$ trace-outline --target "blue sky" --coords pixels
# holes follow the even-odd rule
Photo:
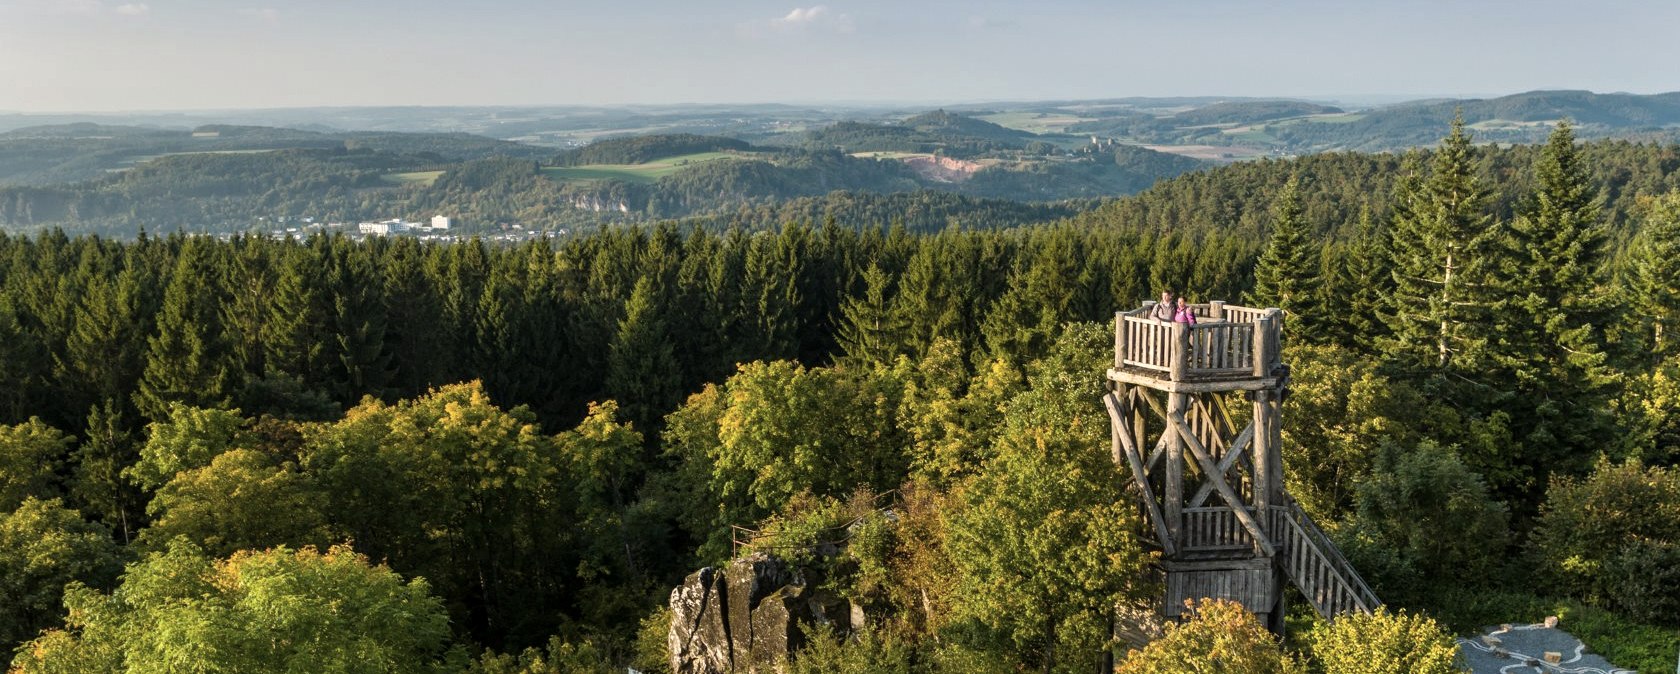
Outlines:
[[[778,102],[942,102],[1185,95],[1297,96],[1502,94],[1544,87],[1645,93],[1680,90],[1680,1],[1442,1],[1279,0],[1262,3],[1223,0],[1137,1],[1041,0],[1037,2],[825,0],[710,2],[699,0],[538,1],[527,0],[0,0],[0,111],[142,110],[298,106]]]

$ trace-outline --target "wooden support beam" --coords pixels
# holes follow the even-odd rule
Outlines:
[[[1174,417],[1168,421],[1181,440],[1183,446],[1189,450],[1213,486],[1230,506],[1237,519],[1253,537],[1255,543],[1266,556],[1275,556],[1275,549],[1261,528],[1232,489],[1226,482],[1223,475],[1215,472],[1216,466],[1207,452],[1181,417]],[[1169,499],[1168,503],[1170,515],[1173,503]]]
[[[1141,449],[1145,444],[1147,432],[1147,425],[1144,410],[1136,402],[1136,397],[1143,395],[1141,387],[1135,387],[1130,390],[1131,397],[1128,403],[1128,408],[1131,412],[1133,440],[1133,445]],[[1152,468],[1146,465],[1146,476],[1152,473]]]
[[[1116,395],[1110,394],[1103,398],[1111,418],[1111,435],[1117,446],[1116,451],[1122,455],[1130,467],[1141,494],[1147,513],[1148,518],[1155,529],[1165,555],[1170,556],[1176,554],[1176,543],[1164,520],[1164,516],[1157,504],[1136,446],[1132,444],[1129,431],[1126,425],[1123,405]]]
[[[1254,436],[1255,430],[1254,426],[1250,423],[1232,444],[1231,449],[1218,461],[1218,467],[1222,476],[1228,475],[1231,468],[1240,458],[1247,449]],[[1204,483],[1192,498],[1188,507],[1201,507],[1214,491],[1212,483]]]
[[[1162,408],[1161,404],[1141,388],[1136,389],[1139,395],[1156,414],[1160,418],[1164,421],[1169,418],[1167,410]]]
[[[1183,426],[1182,419],[1189,396],[1175,393],[1168,396],[1166,423],[1162,436],[1166,442],[1165,453],[1165,475],[1163,481],[1163,498],[1166,519],[1174,540],[1182,540],[1183,526],[1184,484],[1184,471],[1183,448],[1186,440],[1183,432],[1173,432]]]
[[[1109,379],[1135,384],[1166,392],[1194,393],[1225,392],[1244,390],[1249,391],[1275,388],[1280,381],[1277,377],[1257,377],[1246,374],[1237,378],[1195,379],[1188,381],[1173,382],[1165,377],[1165,373],[1109,369],[1106,374]]]
[[[1166,454],[1166,446],[1170,441],[1172,434],[1171,432],[1163,432],[1153,448],[1146,462],[1146,471],[1152,476]]]

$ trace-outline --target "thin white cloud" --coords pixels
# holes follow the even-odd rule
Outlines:
[[[274,8],[248,8],[240,10],[240,14],[270,23],[276,22],[280,17],[280,11]]]
[[[149,13],[150,9],[149,5],[145,3],[126,3],[116,7],[114,10],[117,14],[128,16],[140,16]]]
[[[814,29],[828,30],[841,33],[852,33],[856,26],[849,14],[836,12],[825,5],[816,5],[809,7],[796,7],[783,16],[772,19],[767,23],[769,27],[776,30],[787,31]]]

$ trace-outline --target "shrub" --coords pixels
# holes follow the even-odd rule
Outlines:
[[[1532,538],[1532,545],[1541,563],[1539,574],[1556,591],[1600,605],[1608,603],[1614,586],[1606,571],[1606,565],[1621,554],[1624,547],[1639,539],[1672,543],[1680,541],[1680,469],[1647,468],[1635,459],[1616,465],[1602,458],[1591,475],[1584,479],[1563,478],[1552,481]]]
[[[1305,671],[1301,663],[1283,651],[1277,639],[1263,627],[1251,613],[1235,602],[1212,600],[1190,608],[1188,622],[1169,626],[1165,636],[1132,653],[1118,669],[1119,674],[1176,674],[1186,672],[1206,674],[1293,674]]]
[[[1372,614],[1351,614],[1318,626],[1306,635],[1310,653],[1327,674],[1386,674],[1397,670],[1413,674],[1455,674],[1466,671],[1458,666],[1459,648],[1454,639],[1434,620],[1422,615],[1388,612],[1385,607]]]
[[[1672,542],[1646,539],[1636,539],[1621,547],[1616,556],[1607,563],[1603,577],[1610,607],[1634,620],[1669,625],[1680,624],[1680,546]]]
[[[1499,564],[1505,551],[1508,534],[1508,516],[1504,505],[1490,497],[1482,477],[1470,469],[1454,452],[1426,441],[1408,449],[1387,443],[1377,456],[1375,472],[1358,488],[1355,526],[1359,536],[1369,538],[1372,544],[1394,550],[1398,564],[1408,567],[1424,578],[1485,576]],[[1384,591],[1408,593],[1421,589],[1417,587],[1388,588]],[[1395,577],[1411,576],[1397,571]]]

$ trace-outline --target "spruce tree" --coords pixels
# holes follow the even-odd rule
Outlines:
[[[1357,348],[1367,353],[1375,353],[1375,341],[1387,335],[1387,326],[1380,315],[1393,281],[1389,264],[1388,233],[1378,225],[1368,205],[1362,208],[1352,240],[1339,247],[1327,247],[1323,265],[1325,280],[1320,286],[1319,303],[1324,309],[1324,319],[1330,342]]]
[[[329,364],[327,324],[327,302],[322,289],[323,271],[318,252],[309,246],[292,251],[281,261],[273,295],[267,303],[269,317],[263,322],[262,349],[268,373],[296,380],[310,388],[322,387]]]
[[[24,327],[22,315],[9,295],[0,291],[0,424],[19,423],[35,414],[35,394],[39,389],[42,381],[50,375],[48,351],[37,335]]]
[[[1488,283],[1498,293],[1491,322],[1500,327],[1491,349],[1497,370],[1515,386],[1513,417],[1528,419],[1527,444],[1536,451],[1584,448],[1603,428],[1603,394],[1616,375],[1608,366],[1603,327],[1609,304],[1599,280],[1603,247],[1602,203],[1575,146],[1570,124],[1560,121],[1535,166],[1537,190],[1528,206],[1502,232],[1496,265],[1489,270]]]
[[[1321,281],[1319,270],[1319,252],[1310,237],[1301,203],[1299,179],[1292,175],[1274,201],[1271,238],[1255,269],[1255,285],[1248,302],[1257,306],[1277,307],[1289,313],[1294,335],[1310,339],[1322,325],[1320,308],[1314,301]]]
[[[637,282],[624,308],[624,317],[618,324],[611,346],[605,383],[608,392],[618,403],[625,416],[645,433],[657,428],[662,416],[676,408],[682,394],[680,369],[674,351],[674,341],[663,318],[664,308],[657,285],[651,277],[641,277]]]
[[[924,241],[910,256],[898,281],[893,303],[894,320],[905,328],[903,348],[907,354],[920,358],[939,339],[956,340],[965,350],[975,345],[978,320],[973,315],[980,302],[977,296],[981,290],[976,265],[955,242],[956,235],[943,233]]]
[[[216,407],[229,402],[235,379],[220,324],[221,291],[215,280],[214,242],[204,239],[189,239],[183,244],[180,255],[165,291],[154,334],[148,340],[147,357],[134,401],[145,417],[155,420],[164,418],[172,401],[201,407]]]
[[[847,360],[866,365],[887,364],[904,351],[906,332],[902,314],[895,312],[889,295],[890,277],[877,265],[872,263],[863,274],[864,295],[847,297],[842,303],[838,340]]]
[[[1633,249],[1629,273],[1626,282],[1632,311],[1641,327],[1641,341],[1648,347],[1652,364],[1661,362],[1680,353],[1680,191],[1669,193],[1648,202],[1646,215]]]
[[[329,390],[339,403],[350,404],[368,394],[381,395],[390,379],[390,358],[385,348],[386,313],[379,290],[381,278],[365,251],[352,247],[346,242],[336,244],[327,260],[327,277],[331,286],[328,322],[332,334],[327,345],[330,356]]]
[[[127,543],[138,528],[144,524],[144,497],[133,482],[123,477],[123,469],[139,461],[139,449],[122,411],[123,406],[113,399],[108,399],[91,408],[86,423],[85,439],[74,454],[75,470],[70,493],[84,511],[100,519]]]
[[[1487,194],[1474,173],[1474,150],[1460,114],[1452,123],[1451,133],[1434,152],[1432,168],[1426,180],[1411,173],[1398,183],[1395,196],[1391,254],[1394,287],[1386,302],[1392,335],[1378,342],[1387,359],[1402,370],[1439,382],[1451,375],[1475,372],[1483,355],[1486,333],[1477,326],[1484,317],[1487,295],[1477,276],[1483,271],[1478,259],[1492,220],[1487,211]],[[1416,170],[1417,162],[1410,160],[1407,167]]]
[[[55,356],[55,372],[65,385],[78,392],[76,403],[91,407],[100,401],[127,395],[134,390],[141,373],[143,352],[133,347],[145,340],[145,324],[141,314],[144,309],[139,270],[131,267],[112,279],[96,279],[89,284],[76,311],[61,354]]]

